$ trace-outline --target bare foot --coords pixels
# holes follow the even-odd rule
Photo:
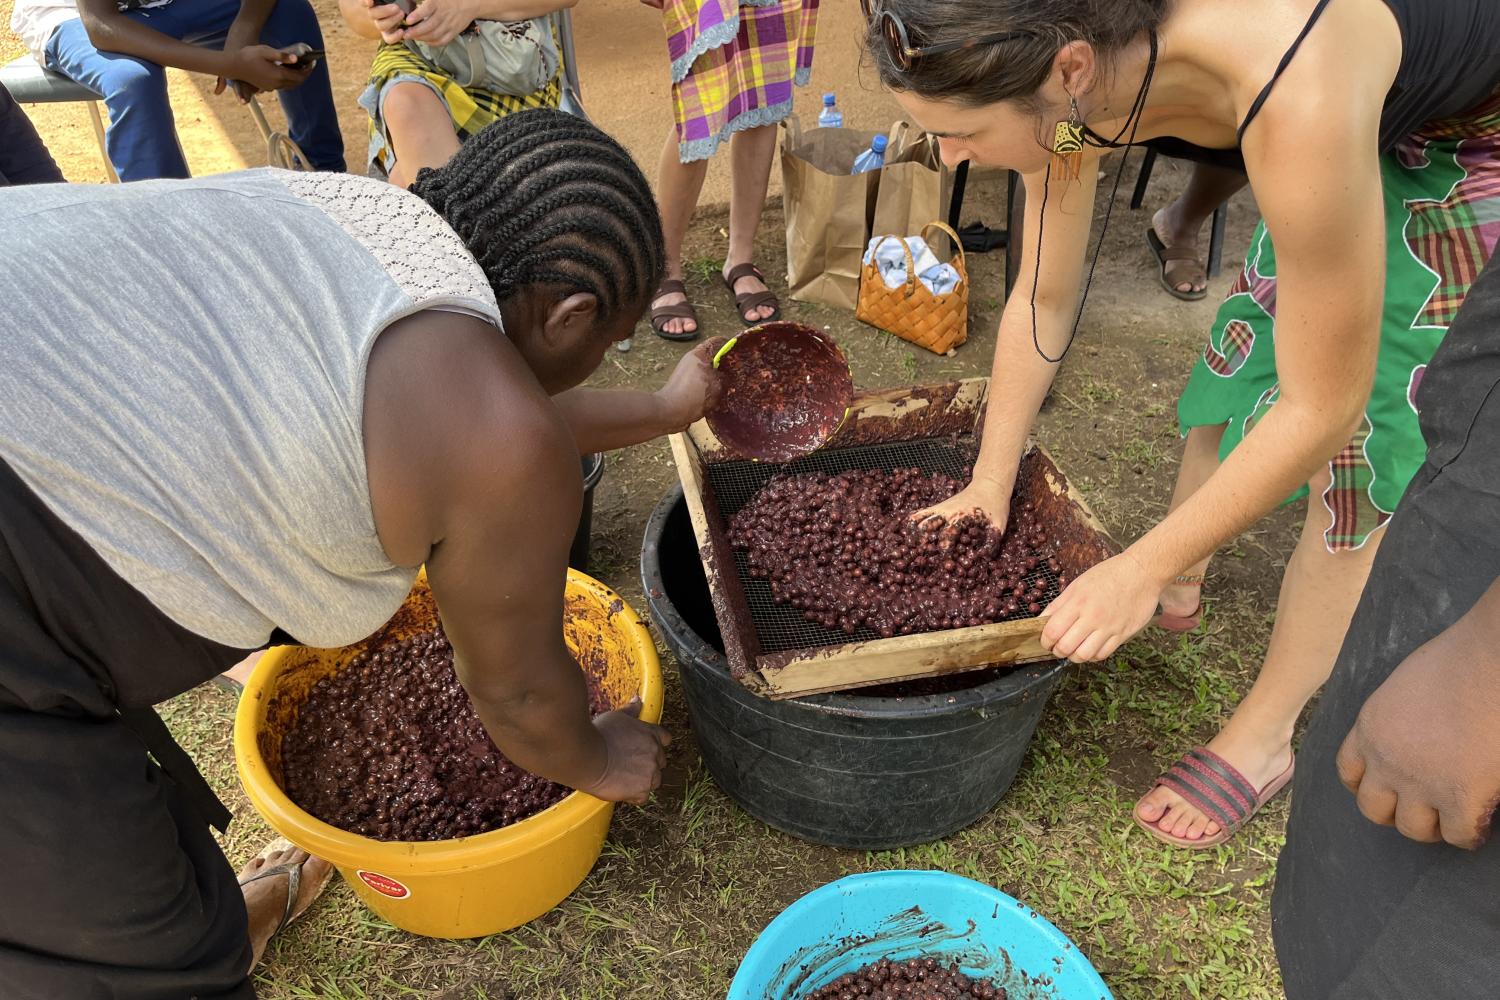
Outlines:
[[[1203,219],[1197,219],[1196,223],[1181,218],[1178,201],[1155,212],[1152,221],[1153,229],[1166,247],[1193,250],[1198,248]],[[1180,293],[1193,293],[1203,291],[1207,286],[1206,262],[1201,258],[1197,260],[1169,260],[1165,266],[1166,281]]]
[[[752,274],[746,274],[734,283],[733,290],[736,297],[770,290],[767,285]],[[776,310],[768,304],[750,309],[742,317],[752,324],[768,320]],[[727,282],[729,272],[740,263],[727,261],[722,273]]]
[[[1285,771],[1291,758],[1290,740],[1286,738],[1262,739],[1251,733],[1236,733],[1232,722],[1208,745],[1208,749],[1222,757],[1238,770],[1255,789],[1260,790]],[[1140,799],[1136,806],[1136,815],[1142,820],[1173,836],[1193,840],[1214,836],[1222,829],[1218,823],[1166,786],[1157,786]]]
[[[289,847],[253,859],[239,874],[249,919],[249,932],[253,951],[252,970],[259,965],[268,942],[280,927],[285,913],[290,875],[284,874],[263,877],[244,884],[245,880],[264,870],[283,864],[302,864],[297,899],[291,911],[293,919],[306,910],[323,890],[333,869],[329,862],[312,856],[300,848]]]
[[[666,332],[676,335],[688,334],[696,332],[698,328],[696,322],[689,318],[675,317],[667,320],[662,324]],[[652,309],[665,305],[681,305],[690,302],[686,294],[674,292],[669,292],[652,300],[651,305]]]

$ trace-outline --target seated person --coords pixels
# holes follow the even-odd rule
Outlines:
[[[163,67],[173,67],[218,77],[217,94],[231,80],[241,101],[260,91],[278,91],[292,137],[317,170],[344,170],[343,146],[325,61],[299,60],[284,50],[300,42],[320,51],[324,43],[314,10],[305,0],[16,0],[10,25],[42,66],[72,79],[101,95],[110,114],[105,149],[121,181],[190,176],[175,130]]]
[[[0,186],[36,183],[63,182],[64,178],[30,120],[5,87],[0,84]]]
[[[463,142],[500,117],[522,110],[559,107],[560,87],[557,75],[534,91],[523,95],[500,93],[476,85],[466,87],[450,73],[405,43],[412,41],[436,47],[449,45],[475,20],[520,20],[545,16],[574,6],[578,0],[481,0],[460,11],[458,0],[424,0],[409,16],[399,5],[381,0],[340,0],[340,8],[355,33],[383,41],[374,58],[368,87],[359,102],[371,114],[368,172],[404,187],[412,184],[420,167],[437,167],[447,162]]]

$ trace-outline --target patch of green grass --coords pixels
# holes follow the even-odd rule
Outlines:
[[[919,365],[916,357],[909,349],[901,355],[900,366],[901,373],[905,378],[915,382],[919,373]]]
[[[1146,471],[1154,469],[1166,457],[1158,441],[1141,438],[1131,438],[1120,451],[1119,457],[1122,462],[1138,471]]]
[[[690,284],[705,284],[716,285],[722,281],[723,265],[720,259],[710,256],[700,256],[683,261],[685,277]]]
[[[1117,388],[1106,382],[1086,378],[1079,390],[1081,396],[1091,404],[1095,405],[1113,402],[1119,398],[1119,392]]]

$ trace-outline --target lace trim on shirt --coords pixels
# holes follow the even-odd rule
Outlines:
[[[282,181],[293,194],[316,205],[371,254],[399,287],[415,301],[462,298],[474,300],[480,311],[498,325],[501,317],[493,291],[483,271],[458,236],[427,203],[414,194],[381,180],[340,173],[280,172]]]

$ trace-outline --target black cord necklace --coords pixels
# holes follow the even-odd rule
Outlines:
[[[1129,155],[1129,148],[1134,146],[1139,122],[1143,114],[1157,62],[1158,50],[1157,35],[1153,27],[1149,32],[1150,55],[1140,88],[1125,123],[1112,141],[1100,137],[1085,125],[1083,129],[1085,141],[1097,148],[1127,148],[1121,159],[1099,237],[1082,292],[1075,320],[1064,348],[1057,357],[1050,357],[1040,345],[1037,329],[1036,298],[1041,262],[1041,250],[1050,185],[1051,163],[1050,158],[1044,180],[1043,197],[1039,220],[1036,253],[1030,302],[1033,344],[1039,356],[1050,363],[1058,364],[1067,356],[1078,330],[1112,215],[1113,209]],[[1118,142],[1128,134],[1126,143]]]

